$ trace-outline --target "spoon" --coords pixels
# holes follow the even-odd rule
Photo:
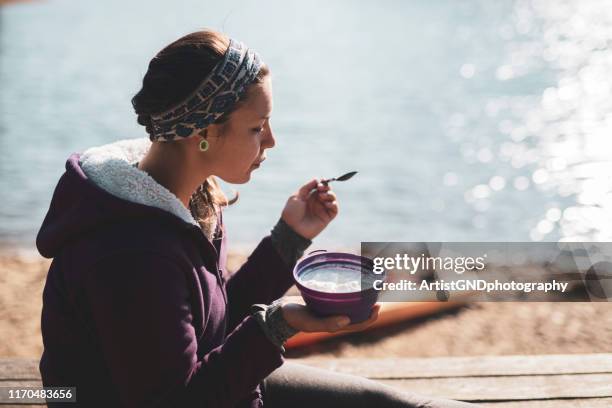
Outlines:
[[[358,171],[352,171],[337,177],[329,179],[325,179],[321,181],[322,184],[327,185],[329,182],[334,181],[345,181],[353,177],[357,172]]]
[[[327,185],[329,182],[334,181],[345,181],[353,177],[357,172],[358,171],[354,171],[347,173],[335,178],[325,179],[321,180],[322,185]],[[317,190],[317,188],[313,188],[315,189],[310,190],[309,194],[310,194]]]

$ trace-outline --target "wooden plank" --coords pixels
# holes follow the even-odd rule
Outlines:
[[[566,374],[562,375],[547,375],[480,377],[446,378],[376,380],[397,388],[432,396],[476,402],[481,401],[512,401],[546,399],[612,397],[612,374]]]
[[[27,380],[40,379],[40,374],[38,366],[40,361],[37,359],[9,358],[0,358],[0,380],[10,379],[15,380]]]
[[[431,378],[489,376],[542,375],[606,373],[612,373],[612,353],[602,353],[600,354],[549,355],[480,356],[468,357],[412,358],[378,358],[374,359],[360,358],[342,358],[332,359],[310,358],[290,359],[289,361],[344,373],[364,376],[375,379],[390,379]]]
[[[450,357],[430,358],[395,358],[365,359],[361,358],[321,359],[317,358],[291,359],[287,361],[305,364],[340,372],[364,376],[371,378],[423,378],[500,375],[569,374],[608,373],[612,372],[612,353],[600,354],[550,355],[504,356]],[[6,379],[25,380],[40,378],[37,359],[1,358],[0,363],[0,380]]]
[[[568,355],[492,356],[427,358],[351,359],[290,359],[290,361],[351,374],[369,377],[395,387],[433,396],[478,402],[492,408],[513,408],[517,407],[544,408],[587,407],[591,408],[612,407],[612,354]],[[1,358],[0,363],[0,386],[41,386],[37,359],[21,359]]]
[[[525,401],[503,402],[483,403],[479,403],[478,406],[484,408],[608,408],[612,407],[612,398],[587,398],[583,399],[555,399],[547,400]]]

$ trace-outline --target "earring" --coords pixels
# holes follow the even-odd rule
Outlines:
[[[207,151],[209,147],[209,143],[206,139],[202,139],[199,144],[199,150],[202,151]]]

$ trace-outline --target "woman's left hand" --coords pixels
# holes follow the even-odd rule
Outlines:
[[[306,238],[311,240],[321,232],[338,213],[338,205],[335,193],[331,189],[330,185],[325,185],[321,183],[319,178],[315,178],[304,185],[295,193],[289,197],[281,215],[282,219],[299,234]],[[312,193],[309,192],[316,188]]]

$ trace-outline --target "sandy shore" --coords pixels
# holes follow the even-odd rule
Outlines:
[[[440,356],[526,354],[582,353],[612,352],[612,303],[476,303],[453,312],[349,336],[339,339],[331,339],[306,348],[288,351],[287,357],[302,357],[315,354],[349,357]],[[42,292],[50,261],[41,257],[34,251],[24,252],[5,250],[0,252],[0,331],[3,335],[0,345],[0,356],[39,357],[42,351],[42,343],[40,333],[40,319]],[[234,271],[246,258],[246,254],[229,253],[228,268]]]

